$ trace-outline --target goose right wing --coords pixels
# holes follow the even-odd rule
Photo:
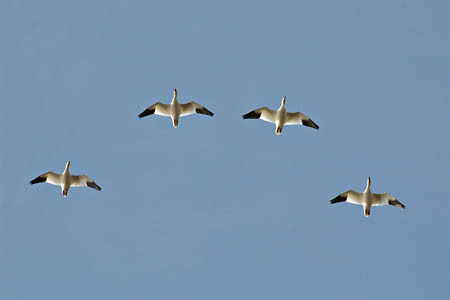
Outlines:
[[[349,203],[362,205],[363,195],[362,193],[359,193],[352,190],[350,190],[348,191],[343,193],[334,198],[335,199],[330,200],[330,203],[333,204],[341,202],[347,202]]]
[[[33,184],[45,182],[50,184],[57,185],[61,185],[61,179],[62,175],[61,174],[57,174],[53,172],[48,172],[41,175],[30,181],[30,184]]]
[[[277,111],[272,110],[267,108],[268,107],[263,107],[254,110],[242,116],[244,120],[245,119],[261,119],[268,122],[275,123],[276,121],[276,115]]]
[[[155,114],[163,116],[170,116],[170,104],[164,104],[160,102],[158,102],[154,104],[148,107],[148,108],[138,115],[139,118],[141,118],[145,117],[149,115]]]

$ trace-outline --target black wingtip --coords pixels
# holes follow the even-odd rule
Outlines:
[[[150,115],[154,114],[155,110],[156,109],[147,109],[145,110],[137,116],[139,117],[137,118],[142,118],[147,116]]]
[[[310,119],[302,121],[302,124],[305,126],[313,128],[318,130],[320,127],[314,122]]]
[[[340,195],[334,198],[335,199],[330,200],[330,203],[333,204],[341,202],[345,202],[346,201],[346,197],[344,197]]]
[[[39,176],[34,179],[30,181],[31,186],[32,185],[38,183],[46,182],[46,178],[44,177]]]
[[[92,182],[87,182],[87,186],[95,189],[99,191],[100,191],[102,190],[100,186],[98,186],[95,182],[91,181]]]
[[[259,119],[261,115],[261,113],[258,113],[254,111],[252,111],[242,116],[243,119]]]
[[[198,108],[196,109],[196,113],[202,114],[210,116],[212,116],[215,114],[207,109],[208,108],[203,107],[202,108]]]
[[[401,202],[396,199],[394,200],[390,200],[388,201],[389,205],[395,206],[401,208],[401,209],[405,209],[405,204],[404,206]]]

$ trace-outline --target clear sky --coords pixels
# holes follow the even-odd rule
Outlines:
[[[450,210],[448,192],[450,172],[450,33],[450,1],[117,1],[37,1],[0,0],[0,169],[0,299],[385,299],[443,299],[449,296]],[[305,127],[286,126],[281,136],[275,136],[273,125],[259,120],[242,120],[241,115],[261,106],[277,109],[284,95],[288,111],[304,111],[322,128],[318,131]],[[140,120],[136,116],[155,101],[170,102],[175,87],[182,102],[195,100],[215,113],[213,118],[197,115],[181,119],[178,129],[173,129],[170,119],[154,115]],[[328,200],[349,189],[363,191],[367,177],[371,175],[373,192],[390,192],[406,205],[405,211],[394,207],[373,207],[370,218],[364,218],[362,207],[346,203],[331,205]],[[104,189],[100,192],[87,188],[72,188],[64,199],[59,187],[44,184],[29,186],[29,180],[47,171],[62,172],[68,159],[74,174],[85,173]]]

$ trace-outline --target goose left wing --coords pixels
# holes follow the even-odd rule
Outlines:
[[[90,187],[99,191],[101,191],[101,187],[97,185],[94,181],[87,176],[85,175],[72,175],[71,178],[71,186],[76,187],[86,187],[84,186]]]
[[[290,113],[288,111],[287,116],[286,125],[302,125],[314,128],[315,129],[319,129],[319,126],[306,115],[300,112]]]
[[[383,193],[381,194],[373,194],[373,198],[372,203],[373,206],[377,206],[390,205],[398,207],[404,209],[405,207],[405,205],[404,205],[400,202],[393,196],[388,193]]]
[[[214,113],[210,111],[205,107],[193,101],[191,101],[191,102],[183,104],[180,104],[180,116],[185,116],[197,113],[202,114],[209,115],[207,116],[212,116],[215,114]]]

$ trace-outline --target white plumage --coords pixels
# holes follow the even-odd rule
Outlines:
[[[203,106],[193,101],[184,104],[180,104],[177,99],[177,91],[175,88],[173,98],[171,104],[165,104],[158,102],[150,106],[140,114],[137,116],[140,118],[146,117],[146,116],[154,114],[170,117],[172,118],[173,126],[176,128],[178,125],[178,121],[180,117],[186,116],[197,113],[211,116],[215,115],[213,113]]]
[[[364,210],[364,214],[367,218],[370,214],[371,206],[377,206],[390,205],[398,207],[403,209],[406,207],[401,203],[393,196],[388,193],[384,193],[380,194],[372,193],[370,189],[371,181],[370,176],[367,181],[367,185],[365,191],[362,193],[351,190],[345,192],[339,195],[330,201],[331,204],[342,202],[346,202],[363,206]]]
[[[70,174],[69,170],[70,164],[70,160],[66,164],[65,170],[62,174],[58,174],[50,171],[41,175],[30,181],[30,184],[33,184],[45,182],[50,184],[57,185],[61,186],[63,196],[66,197],[68,193],[69,188],[73,186],[74,187],[90,187],[99,191],[102,189],[91,179],[85,175],[74,175]]]
[[[244,120],[245,119],[260,119],[272,123],[276,125],[275,131],[277,135],[280,135],[284,126],[287,125],[302,125],[314,128],[315,129],[319,129],[319,126],[315,123],[306,115],[300,112],[290,113],[286,111],[285,104],[286,97],[283,97],[280,108],[277,110],[272,110],[266,107],[259,108],[252,111],[242,116]]]

